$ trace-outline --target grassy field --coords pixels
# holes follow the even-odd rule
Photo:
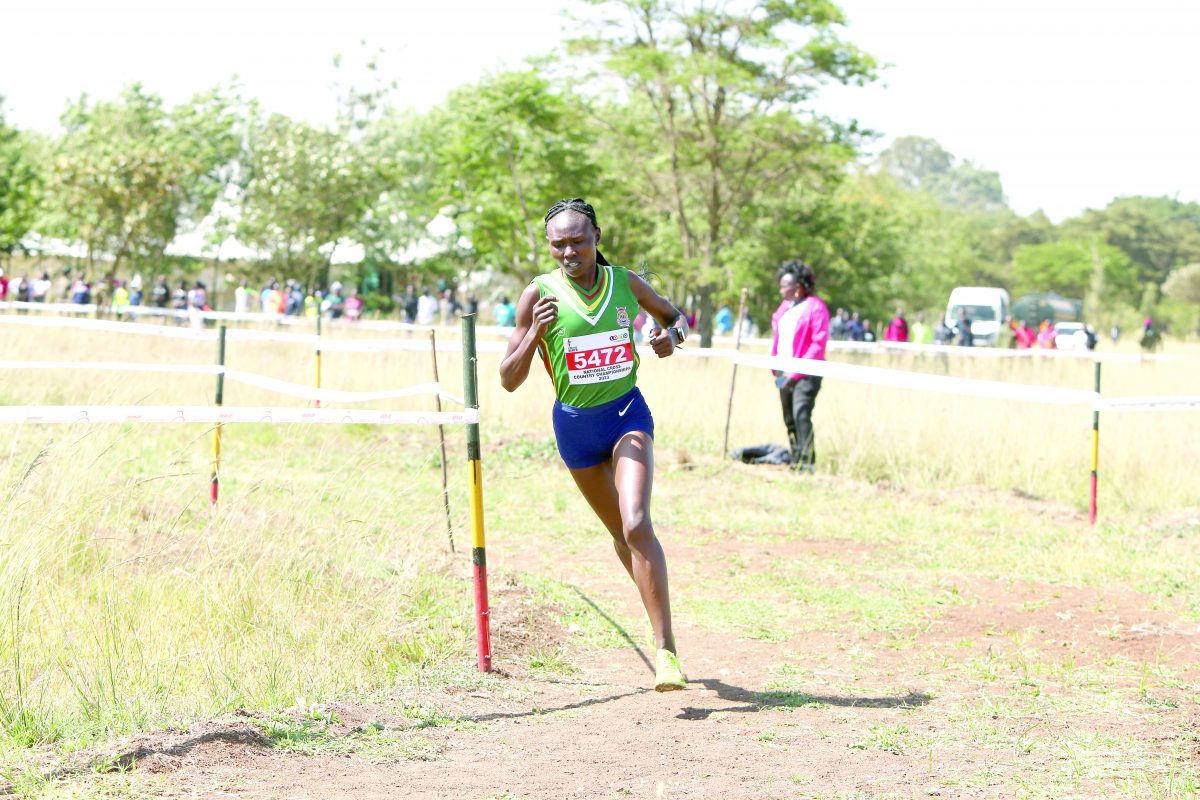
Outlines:
[[[1107,415],[1101,425],[1101,525],[1085,525],[1091,411],[932,395],[827,381],[816,410],[820,475],[807,481],[781,470],[736,465],[719,454],[731,371],[726,361],[682,357],[643,365],[641,383],[657,419],[656,523],[670,547],[678,615],[707,631],[746,641],[783,644],[846,632],[925,670],[929,692],[953,699],[927,731],[904,719],[854,731],[862,750],[932,752],[964,739],[983,749],[1070,752],[1065,767],[965,776],[1006,796],[1196,797],[1195,720],[1200,693],[1194,644],[1168,658],[1063,652],[1019,625],[935,641],[932,624],[961,606],[986,607],[989,587],[1037,586],[1028,603],[1050,603],[1064,591],[1128,598],[1193,626],[1199,618],[1199,484],[1190,468],[1200,436],[1200,413]],[[235,425],[226,428],[220,508],[207,504],[210,431],[201,425],[10,427],[0,472],[0,777],[27,796],[116,791],[80,775],[54,777],[53,766],[117,735],[189,724],[239,709],[263,714],[446,685],[499,686],[473,673],[462,431],[447,431],[457,554],[448,552],[436,429]],[[548,423],[551,390],[540,373],[512,396],[498,386],[495,354],[480,361],[489,563],[497,581],[517,581],[575,630],[574,640],[522,653],[524,669],[569,675],[582,649],[625,645],[593,610],[568,590],[561,563],[577,583],[613,573],[614,565],[555,454]],[[211,399],[212,378],[83,372],[10,372],[0,388],[1,404],[204,403]],[[5,328],[0,333],[5,358],[212,363],[213,345],[111,334]],[[877,356],[860,363],[981,378],[1090,389],[1092,365],[1070,361],[1006,361]],[[430,380],[428,354],[328,354],[323,385],[344,389],[394,388]],[[1106,394],[1200,394],[1200,348],[1175,350],[1180,360],[1105,365]],[[730,447],[783,440],[776,393],[766,373],[742,368],[738,373]],[[311,352],[297,345],[241,344],[229,347],[228,366],[304,383],[312,376]],[[783,659],[770,666],[782,707],[811,703],[814,660]],[[229,385],[226,405],[296,405],[261,390]],[[1159,738],[1116,733],[1116,720],[1146,717]],[[461,362],[443,353],[442,377],[453,393],[461,389]],[[636,612],[609,601],[605,614],[637,630]],[[792,555],[768,570],[755,560],[767,548]],[[810,542],[833,542],[827,556],[794,550]],[[286,748],[295,731],[278,723],[269,734]],[[798,736],[781,717],[771,740]],[[1012,720],[1050,720],[1034,733]],[[426,398],[401,407],[431,408]]]

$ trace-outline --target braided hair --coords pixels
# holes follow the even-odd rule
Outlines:
[[[558,201],[545,213],[544,223],[547,227],[551,219],[565,211],[574,211],[587,217],[595,228],[599,229],[596,214],[593,206],[581,198],[571,198]],[[601,266],[610,266],[597,247],[596,254],[597,264]]]

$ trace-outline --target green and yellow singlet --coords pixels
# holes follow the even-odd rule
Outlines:
[[[533,278],[541,297],[552,295],[558,298],[558,320],[547,329],[539,344],[539,352],[552,379],[558,400],[567,405],[582,408],[598,406],[619,398],[634,388],[639,360],[634,347],[633,320],[638,315],[639,307],[629,283],[628,269],[597,265],[598,274],[596,283],[590,292],[585,292],[559,269]]]

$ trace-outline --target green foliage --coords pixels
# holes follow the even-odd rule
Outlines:
[[[1137,298],[1136,270],[1130,258],[1122,251],[1093,237],[1085,240],[1067,240],[1020,246],[1013,256],[1014,291],[1018,294],[1038,292],[1056,292],[1065,296],[1078,298],[1089,295],[1102,303],[1135,302]]]
[[[46,165],[47,208],[41,231],[86,246],[89,262],[102,254],[112,259],[109,270],[115,273],[125,260],[161,259],[163,252],[188,221],[198,221],[209,214],[228,181],[229,166],[240,150],[235,100],[216,89],[174,109],[166,110],[161,99],[135,83],[117,100],[91,103],[86,96],[69,106],[62,118],[65,134],[52,143]]]
[[[542,221],[544,209],[562,197],[605,195],[609,185],[591,157],[596,136],[589,126],[577,124],[586,102],[567,88],[557,90],[535,71],[503,72],[451,93],[445,104],[432,112],[424,124],[422,146],[432,151],[435,179],[425,203],[452,219],[454,239],[464,238],[471,243],[465,259],[476,268],[490,267],[524,280],[544,269],[545,236]]]
[[[956,158],[932,139],[913,136],[899,137],[877,160],[877,169],[890,175],[902,186],[909,190],[925,192],[946,205],[966,210],[995,211],[1006,207],[1001,181],[998,173],[980,168],[970,162],[957,163]]]
[[[1098,234],[1109,244],[1124,251],[1136,266],[1138,282],[1144,286],[1161,287],[1173,269],[1200,260],[1200,203],[1184,203],[1172,198],[1128,197],[1115,200],[1102,210],[1090,210],[1080,217],[1063,224],[1064,233],[1069,236],[1085,233]]]
[[[1200,261],[1177,269],[1172,272],[1163,286],[1163,294],[1174,300],[1200,304]]]
[[[30,139],[20,131],[5,124],[2,112],[2,98],[0,98],[0,252],[10,254],[20,246],[21,239],[33,228],[39,208],[40,194],[40,182],[39,169]]]
[[[685,277],[700,295],[703,342],[711,336],[711,293],[719,287],[730,285],[739,270],[763,267],[745,240],[761,225],[768,210],[781,208],[770,201],[801,185],[817,187],[828,183],[848,158],[855,131],[842,131],[805,113],[804,104],[825,80],[862,84],[874,78],[875,60],[840,39],[837,30],[845,21],[836,5],[818,0],[761,0],[730,7],[693,7],[656,1],[595,0],[602,17],[601,34],[574,41],[574,53],[597,56],[602,64],[601,78],[623,82],[629,95],[622,101],[597,106],[596,115],[616,160],[623,162],[626,203],[647,209],[648,237],[653,241],[677,239],[679,257],[661,268]]]
[[[271,265],[310,282],[328,283],[328,269],[336,246],[356,233],[360,223],[385,190],[386,173],[348,127],[328,131],[274,113],[264,120],[252,119],[237,232],[243,242],[262,251]]]

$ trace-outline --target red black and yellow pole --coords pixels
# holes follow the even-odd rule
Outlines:
[[[210,501],[214,506],[218,501],[221,446],[221,423],[217,422],[214,427],[213,440],[213,456],[211,470]],[[222,325],[219,328],[218,341],[218,364],[219,370],[216,376],[216,383],[215,404],[219,409],[223,404],[223,389],[225,358],[226,326]]]
[[[469,504],[473,539],[472,558],[474,578],[478,670],[482,672],[491,672],[492,660],[487,585],[479,423],[467,424],[467,444],[469,475]],[[478,410],[477,361],[475,338],[475,314],[469,314],[462,317],[462,334],[464,394],[466,408]]]
[[[1095,364],[1095,382],[1096,404],[1093,409],[1092,444],[1090,484],[1089,522],[1094,526],[1097,516],[1098,470],[1099,415],[1099,403],[1101,387],[1101,363],[1098,359]]]

